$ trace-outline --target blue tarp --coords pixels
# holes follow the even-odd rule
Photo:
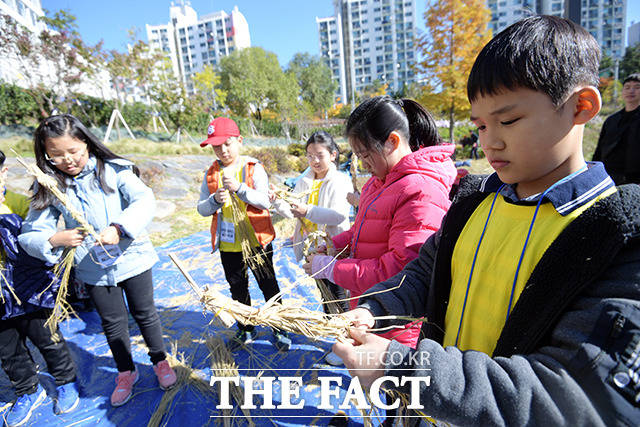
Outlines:
[[[159,388],[136,322],[129,318],[133,355],[141,377],[134,387],[134,397],[121,408],[112,408],[109,401],[117,371],[101,327],[99,316],[94,312],[80,312],[78,317],[62,322],[61,327],[77,366],[81,398],[80,406],[70,414],[54,415],[51,396],[34,413],[28,424],[54,426],[146,426],[165,393]],[[213,314],[203,312],[202,306],[192,294],[184,278],[168,257],[173,252],[183,263],[199,286],[207,285],[230,296],[218,253],[211,254],[209,232],[202,232],[169,243],[157,248],[161,261],[153,268],[155,299],[162,323],[168,350],[174,345],[196,372],[208,382],[211,375],[209,351],[204,342],[208,336],[221,336],[226,342],[235,331],[210,324]],[[323,359],[330,350],[332,342],[311,340],[294,334],[290,352],[278,352],[273,345],[273,336],[269,328],[257,327],[257,338],[250,351],[242,349],[233,354],[241,375],[268,377],[302,376],[303,380],[300,397],[305,400],[304,408],[295,410],[260,409],[260,398],[254,399],[259,409],[250,409],[252,420],[256,425],[327,425],[346,393],[351,378],[344,367],[336,368],[325,364]],[[192,387],[183,387],[178,393],[166,411],[161,425],[176,426],[223,425],[222,411],[215,409],[220,397],[214,393],[207,395]],[[278,239],[274,244],[274,262],[281,289],[291,288],[284,298],[296,300],[315,310],[321,310],[314,284],[296,262],[292,249]],[[319,376],[341,377],[340,399],[332,399],[332,410],[319,410],[320,397]],[[55,385],[40,354],[30,344],[30,349],[41,369],[40,380],[50,396],[54,395]],[[15,398],[8,378],[3,371],[0,375],[0,407],[5,412]],[[250,273],[250,291],[253,305],[263,305],[264,299],[254,278]],[[361,413],[352,405],[347,411],[350,425],[364,425]],[[248,421],[237,407],[232,413],[231,425],[247,425]],[[373,425],[378,425],[384,416],[383,411],[375,409],[371,413]],[[279,404],[280,392],[278,380],[274,384],[274,406]]]

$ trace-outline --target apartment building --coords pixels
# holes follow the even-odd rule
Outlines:
[[[222,10],[199,17],[188,0],[183,0],[176,2],[172,2],[170,8],[170,23],[159,25],[146,25],[147,38],[151,49],[159,49],[166,53],[171,60],[175,75],[180,77],[185,84],[189,92],[193,92],[194,88],[191,79],[192,75],[202,70],[205,65],[217,66],[221,58],[228,55],[236,50],[246,48],[251,46],[249,27],[245,18],[236,6],[229,14]]]
[[[634,23],[632,22],[628,29],[628,46],[634,46],[638,43],[640,43],[640,22]]]
[[[532,14],[542,14],[566,17],[586,28],[597,40],[604,54],[614,58],[620,58],[624,55],[625,43],[625,30],[627,0],[488,0],[487,4],[492,14],[490,26],[495,34],[517,21]]]
[[[344,102],[355,102],[358,93],[377,80],[388,84],[391,91],[397,91],[416,80],[412,67],[416,60],[416,13],[415,0],[334,0],[334,16],[315,19],[318,27],[321,55],[331,70],[333,79],[338,82],[338,91],[336,95]]]

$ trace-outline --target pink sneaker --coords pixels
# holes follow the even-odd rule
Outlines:
[[[156,364],[153,368],[158,380],[161,389],[166,390],[174,386],[177,380],[176,372],[171,368],[169,364],[166,360],[162,360]]]
[[[137,369],[133,371],[125,371],[119,373],[116,379],[116,387],[111,396],[111,405],[116,407],[120,406],[124,404],[131,398],[132,394],[132,390],[133,386],[138,379],[138,374]]]

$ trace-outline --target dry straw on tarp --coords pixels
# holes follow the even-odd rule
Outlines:
[[[167,360],[176,373],[177,380],[173,387],[165,391],[159,404],[149,420],[148,427],[157,427],[161,425],[165,415],[171,415],[173,410],[171,406],[178,393],[187,387],[192,387],[198,390],[201,394],[213,397],[213,391],[208,382],[194,371],[191,365],[191,360],[187,360],[184,354],[177,351],[177,342],[174,341],[171,345],[171,349],[167,356]]]
[[[206,341],[211,361],[211,370],[213,374],[218,377],[232,377],[239,378],[240,376],[238,369],[233,356],[223,340],[218,336],[209,336]],[[231,398],[235,401],[233,405],[236,409],[239,407],[243,414],[244,420],[250,427],[255,425],[252,420],[250,410],[241,408],[244,403],[244,394],[240,386],[230,383],[229,388]],[[223,423],[224,427],[232,425],[232,416],[235,415],[231,410],[223,409]],[[218,391],[220,386],[218,383]]]
[[[76,248],[66,248],[63,254],[62,260],[54,267],[54,273],[60,280],[60,285],[58,290],[54,307],[51,315],[45,323],[50,330],[52,334],[56,331],[59,323],[75,313],[73,309],[67,300],[70,273],[73,266]],[[28,164],[14,151],[17,161],[26,169],[27,173],[35,177],[39,185],[43,186],[55,196],[70,214],[80,225],[79,229],[85,233],[92,236],[96,241],[99,241],[99,236],[91,224],[84,218],[83,214],[72,205],[66,194],[59,189],[56,180],[52,177],[46,174],[35,164]],[[45,290],[49,288],[53,283],[52,282]]]

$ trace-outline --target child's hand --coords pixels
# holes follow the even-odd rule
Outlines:
[[[317,255],[313,254],[310,254],[310,255],[306,257],[307,262],[305,264],[304,263],[302,267],[306,273],[306,274],[311,275],[312,275],[312,264],[313,258]]]
[[[374,318],[371,312],[367,308],[359,307],[352,310],[342,313],[341,316],[346,318],[351,321],[352,325],[356,328],[361,327],[365,327],[366,329],[370,329],[374,327],[375,322]]]
[[[270,184],[270,187],[268,191],[268,197],[270,202],[273,203],[276,199],[275,186],[272,184]]]
[[[237,180],[235,178],[223,175],[222,177],[222,181],[223,187],[234,193],[238,191],[239,188],[241,183]]]
[[[364,387],[368,387],[377,379],[384,375],[384,364],[390,341],[372,333],[368,333],[361,329],[353,328],[349,330],[354,342],[336,342],[332,349],[343,361],[352,376],[358,376],[361,383]]]
[[[96,242],[96,244],[102,243],[100,244],[114,245],[119,243],[120,237],[117,229],[113,226],[108,226],[99,234],[99,238]]]
[[[349,192],[346,197],[348,202],[349,203],[353,206],[357,207],[359,204],[360,198],[360,194],[357,192]]]
[[[48,240],[52,247],[76,247],[81,245],[86,235],[87,234],[77,229],[69,229],[57,232],[48,239]]]
[[[227,189],[222,187],[218,188],[214,194],[214,199],[217,203],[221,204],[225,204],[229,197],[229,193]]]
[[[297,218],[304,218],[306,215],[308,211],[308,206],[304,204],[300,204],[300,205],[291,203],[291,211],[294,217]]]

